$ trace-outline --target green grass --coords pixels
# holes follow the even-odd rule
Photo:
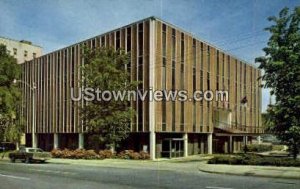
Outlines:
[[[8,158],[8,154],[13,151],[7,151],[5,152],[0,152],[0,160],[4,158]]]

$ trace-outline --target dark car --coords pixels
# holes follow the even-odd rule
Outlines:
[[[6,142],[1,142],[0,145],[0,152],[9,151],[15,150],[16,148],[15,144],[14,143]]]
[[[38,148],[20,148],[20,150],[9,153],[9,157],[12,163],[13,161],[13,164],[16,160],[20,160],[26,163],[28,163],[36,161],[44,162],[49,159],[51,158],[51,154],[48,152],[44,152],[42,149]]]

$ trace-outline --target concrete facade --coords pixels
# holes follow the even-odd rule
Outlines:
[[[20,64],[38,57],[42,56],[42,47],[35,45],[28,41],[23,40],[19,41],[3,37],[0,36],[0,44],[4,44],[6,47],[10,55],[14,56],[17,60],[18,64]]]
[[[36,83],[37,87],[36,129],[38,134],[49,134],[59,138],[54,141],[61,141],[60,137],[74,139],[75,148],[80,148],[88,143],[88,137],[83,136],[85,129],[80,118],[80,102],[70,101],[70,87],[79,88],[80,71],[77,69],[83,62],[80,45],[84,44],[92,49],[101,46],[120,48],[131,54],[131,63],[126,68],[131,74],[131,79],[142,81],[138,89],[167,90],[186,89],[190,98],[195,90],[227,90],[229,94],[229,100],[225,102],[188,101],[184,102],[176,101],[164,101],[159,102],[139,101],[130,103],[138,114],[131,122],[131,131],[135,136],[127,140],[134,144],[128,145],[137,150],[148,149],[152,159],[162,157],[174,157],[202,153],[212,153],[221,151],[227,153],[241,150],[244,136],[258,135],[263,132],[260,115],[261,111],[261,92],[260,85],[261,81],[256,79],[262,74],[258,69],[210,44],[173,25],[156,18],[151,17],[117,29],[45,55],[24,64],[22,80],[29,83]],[[26,119],[26,133],[31,133],[32,115],[31,91],[23,85],[24,108],[22,112]],[[55,142],[55,146],[61,147]],[[246,103],[241,100],[246,99]]]

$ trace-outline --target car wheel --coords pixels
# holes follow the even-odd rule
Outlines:
[[[27,164],[31,162],[31,160],[28,156],[27,158],[26,156],[25,163],[27,163]]]
[[[13,163],[15,163],[15,158],[13,157],[9,159],[11,160],[10,161]]]

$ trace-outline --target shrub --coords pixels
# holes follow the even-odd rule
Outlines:
[[[272,150],[276,151],[280,151],[284,150],[285,146],[284,148],[284,145],[272,145]]]
[[[150,159],[150,155],[146,152],[142,151],[138,152],[136,152],[132,150],[125,150],[123,151],[122,151],[118,154],[118,158],[123,159],[128,159],[139,160],[143,160]]]
[[[140,156],[141,161],[142,160],[146,160],[150,159],[150,157],[149,153],[142,151],[139,152]]]
[[[63,154],[61,150],[59,149],[53,149],[51,152],[52,157],[55,158],[62,158],[63,156]]]
[[[63,150],[55,149],[51,151],[51,153],[53,158],[58,158],[75,159],[99,159],[99,155],[93,150],[87,150],[79,149],[73,150],[65,149]]]
[[[261,157],[256,155],[252,155],[246,154],[248,155],[232,156],[216,156],[208,161],[209,164],[221,164],[240,165],[253,165],[272,166],[283,166],[290,167],[288,166],[300,167],[300,161],[298,160],[294,160],[290,158],[286,158],[266,157]]]
[[[85,153],[85,159],[98,159],[101,157],[93,150],[86,150]]]
[[[125,151],[121,151],[118,155],[118,158],[123,159],[130,159],[131,155],[129,155],[135,152],[132,150],[123,150]]]
[[[136,152],[132,150],[126,150],[122,151],[117,155],[110,150],[102,150],[97,153],[93,150],[88,150],[80,149],[72,150],[66,149],[62,150],[58,149],[53,149],[51,152],[53,158],[57,158],[74,159],[100,159],[113,158],[117,157],[123,159],[143,160],[145,160],[150,159],[150,155],[146,152],[140,151],[142,152]]]
[[[110,158],[114,158],[115,157],[115,153],[114,153],[110,150],[100,150],[99,153],[99,155],[101,159]]]
[[[246,151],[249,152],[262,152],[271,151],[272,149],[272,145],[258,144],[249,144],[251,145],[244,146],[243,148],[244,152],[246,147],[247,148]]]

